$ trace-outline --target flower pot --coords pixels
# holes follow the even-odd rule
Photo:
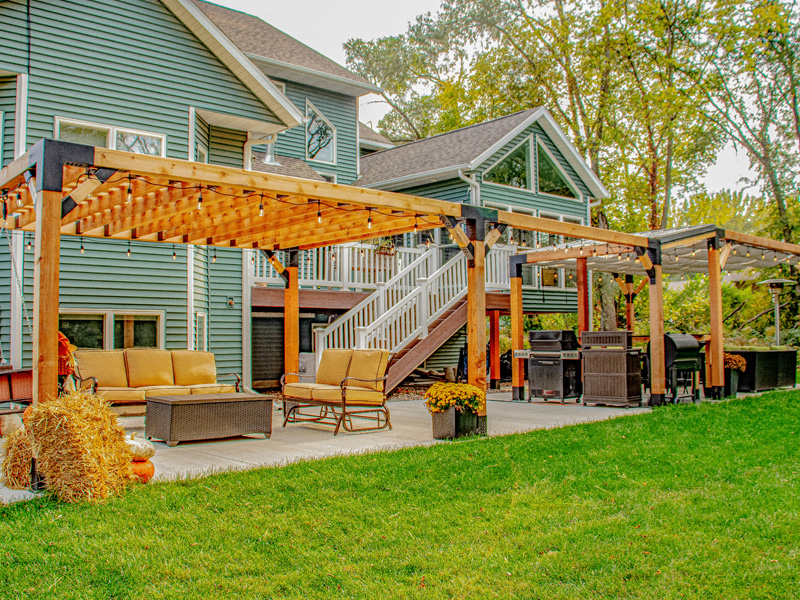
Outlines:
[[[725,369],[724,393],[725,397],[736,396],[739,384],[740,372],[739,370],[731,369]]]
[[[433,439],[453,439],[478,434],[478,418],[476,414],[468,411],[461,412],[452,407],[442,412],[432,414]]]

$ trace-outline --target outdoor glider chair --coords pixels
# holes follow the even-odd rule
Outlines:
[[[370,431],[391,428],[390,417],[385,394],[386,372],[390,357],[389,351],[377,349],[360,350],[326,349],[323,353],[317,372],[315,382],[286,383],[287,376],[300,376],[296,373],[285,373],[280,380],[284,403],[284,428],[287,423],[308,422],[335,425],[334,435],[338,434],[341,427],[350,432]],[[367,426],[356,426],[355,419],[366,421]]]

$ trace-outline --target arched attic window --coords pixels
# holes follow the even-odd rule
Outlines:
[[[306,110],[306,115],[308,119],[306,127],[306,159],[311,160],[329,163],[336,163],[336,128],[318,111],[314,105],[307,101]]]

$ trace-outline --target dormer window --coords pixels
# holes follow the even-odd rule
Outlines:
[[[336,128],[309,102],[307,102],[306,111],[307,120],[306,129],[306,159],[311,160],[329,163],[336,163]]]

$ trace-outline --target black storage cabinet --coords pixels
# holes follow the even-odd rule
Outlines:
[[[529,331],[529,340],[531,353],[528,360],[529,400],[540,398],[546,400],[555,399],[563,402],[569,398],[580,398],[582,391],[580,365],[579,343],[574,332],[570,330],[554,330],[552,331]]]
[[[639,348],[631,348],[632,333],[627,331],[615,332],[584,332],[581,337],[582,349],[581,353],[583,369],[583,404],[599,404],[617,406],[642,406],[641,354]]]

